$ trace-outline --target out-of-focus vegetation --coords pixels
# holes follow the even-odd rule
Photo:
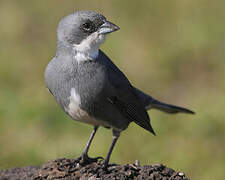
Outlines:
[[[55,53],[56,43],[56,29],[58,21],[64,16],[76,10],[94,10],[102,13],[110,20],[120,26],[121,30],[110,35],[102,48],[124,72],[134,85],[157,98],[168,102],[187,107],[197,112],[196,116],[186,115],[169,115],[154,110],[150,112],[152,124],[157,134],[156,138],[133,123],[121,136],[114,150],[111,161],[117,163],[131,163],[138,159],[144,164],[163,163],[170,167],[183,171],[192,179],[204,180],[223,179],[225,174],[225,86],[225,1],[195,0],[182,1],[178,0],[167,1],[161,0],[143,1],[119,0],[107,1],[103,0],[97,1],[77,0],[72,1],[50,0],[46,1],[0,0],[0,7],[0,159],[0,169],[31,165],[38,165],[54,158],[65,157],[71,158],[79,156],[83,150],[93,127],[70,120],[61,110],[53,98],[45,89],[44,72],[46,66]],[[100,129],[91,148],[90,156],[105,155],[111,142],[111,131],[104,129]]]

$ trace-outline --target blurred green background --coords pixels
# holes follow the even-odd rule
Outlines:
[[[192,179],[204,180],[223,179],[225,175],[225,85],[224,81],[225,73],[225,0],[183,0],[173,0],[169,1],[159,0],[144,1],[118,0],[107,1],[103,0],[77,0],[72,1],[50,0],[46,1],[10,0],[0,0],[0,138],[0,169],[32,165],[40,165],[49,160],[62,157],[72,158],[80,155],[84,148],[92,130],[91,126],[73,121],[64,114],[50,94],[46,91],[44,79],[44,70],[50,59],[54,56],[56,47],[56,32],[57,24],[61,18],[76,10],[94,10],[103,14],[110,20],[121,27],[120,31],[112,34],[108,38],[102,48],[114,61],[128,77],[134,85],[160,100],[190,108],[198,113],[194,116],[182,114],[178,115],[169,115],[154,110],[150,111],[152,124],[157,134],[156,138],[133,123],[121,136],[114,150],[111,161],[119,164],[132,163],[138,158],[142,164],[162,163],[172,168],[182,171]],[[105,156],[112,140],[111,131],[101,128],[97,134],[90,152],[90,156]]]

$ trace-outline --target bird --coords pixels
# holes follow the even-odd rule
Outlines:
[[[76,11],[61,19],[58,25],[57,32],[57,43],[56,54],[48,64],[45,70],[45,78],[46,86],[49,91],[54,97],[59,105],[66,114],[74,120],[89,124],[93,126],[93,130],[85,148],[83,152],[77,161],[86,164],[99,161],[102,157],[92,158],[88,156],[88,151],[94,137],[99,127],[104,127],[112,130],[113,139],[103,163],[104,167],[107,168],[114,147],[122,131],[126,129],[132,121],[154,135],[156,134],[151,125],[149,116],[147,111],[151,109],[156,109],[170,114],[183,113],[194,114],[194,112],[188,109],[158,101],[149,95],[134,87],[125,75],[100,48],[107,36],[112,33],[120,29],[117,25],[107,20],[105,16],[94,11],[88,11]]]

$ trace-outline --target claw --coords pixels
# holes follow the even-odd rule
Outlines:
[[[106,171],[107,171],[108,163],[105,159],[103,162],[103,170]]]
[[[80,158],[75,159],[76,164],[77,163],[80,163],[81,165],[85,165],[93,163],[99,161],[97,160],[102,160],[105,158],[98,156],[100,157],[92,158],[91,158],[87,155],[84,154],[79,157]]]
[[[81,161],[82,157],[81,155],[80,157],[79,157],[73,161],[76,163],[79,163]]]
[[[86,155],[82,157],[80,163],[83,165],[89,164],[95,162],[96,162],[100,159],[104,159],[101,157],[91,158],[87,156],[89,155]]]

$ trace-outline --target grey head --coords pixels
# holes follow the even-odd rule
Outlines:
[[[78,52],[86,52],[91,51],[90,53],[94,54],[98,49],[101,44],[103,43],[106,36],[108,34],[119,29],[119,27],[112,23],[106,20],[106,18],[102,15],[93,11],[78,11],[76,12],[71,14],[67,16],[61,20],[58,26],[57,37],[58,35],[58,47],[57,51],[59,51],[63,49],[73,47],[74,50]]]

